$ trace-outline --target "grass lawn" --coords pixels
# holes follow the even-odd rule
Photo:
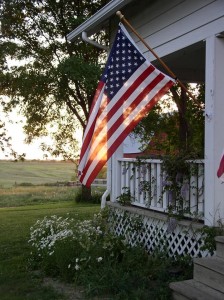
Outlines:
[[[53,300],[66,299],[61,295],[57,294],[54,290],[49,287],[44,287],[42,284],[42,280],[41,276],[30,271],[28,261],[30,250],[28,243],[29,235],[29,228],[35,223],[37,219],[41,219],[45,216],[49,216],[53,215],[64,216],[68,214],[74,218],[83,219],[88,219],[95,213],[99,211],[99,205],[91,205],[75,204],[73,200],[59,202],[36,204],[15,207],[4,207],[0,208],[0,300]],[[16,194],[10,196],[13,206],[16,204]]]
[[[4,188],[0,188],[0,207],[14,207],[30,205],[63,202],[74,201],[76,195],[79,189],[80,188],[68,187],[60,187],[36,186],[28,187],[16,186],[18,187]]]

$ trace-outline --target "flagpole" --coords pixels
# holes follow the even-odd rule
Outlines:
[[[177,77],[172,71],[166,64],[154,51],[145,41],[140,35],[132,26],[122,14],[120,11],[117,11],[116,14],[120,19],[120,21],[129,27],[132,31],[146,47],[157,59],[163,67],[169,74],[179,85],[179,86],[183,88],[190,97],[196,102],[199,107],[201,107],[201,105],[195,97],[186,87]]]

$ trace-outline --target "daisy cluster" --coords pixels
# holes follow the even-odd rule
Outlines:
[[[43,252],[47,252],[51,256],[54,252],[54,247],[56,242],[73,236],[73,230],[71,229],[71,225],[74,220],[72,219],[59,217],[55,215],[49,217],[45,216],[43,220],[38,220],[30,229],[30,238],[28,242],[35,248],[39,256],[41,256]]]
[[[102,217],[100,213],[95,215],[92,220],[76,221],[71,218],[65,218],[54,215],[49,217],[45,216],[42,220],[37,220],[35,224],[30,229],[30,239],[28,241],[32,248],[31,255],[38,257],[39,260],[45,260],[49,257],[51,257],[51,261],[58,260],[58,256],[60,255],[60,260],[64,260],[67,265],[67,269],[78,271],[82,266],[86,266],[92,264],[92,262],[100,263],[104,258],[96,252],[94,254],[94,249],[98,247],[105,235],[105,229],[102,224]],[[68,253],[63,253],[64,250]],[[104,245],[105,249],[108,247]],[[61,254],[58,254],[59,250]]]

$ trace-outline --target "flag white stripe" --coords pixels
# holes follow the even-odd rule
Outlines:
[[[107,97],[103,94],[104,92],[104,86],[97,101],[92,112],[91,117],[90,115],[90,120],[87,125],[84,136],[83,141],[84,141],[89,131],[91,126],[95,119],[100,107],[100,105],[103,100],[101,102],[101,98]],[[85,153],[83,155],[79,164],[78,170],[82,171],[86,163],[88,157],[89,151],[91,145],[91,141],[92,137],[91,136],[90,142],[87,148],[86,149]],[[94,130],[93,133],[95,130],[94,128]]]
[[[140,92],[141,91],[154,79],[157,77],[157,74],[152,73],[138,86],[140,87],[136,88],[126,101],[124,103],[115,113],[111,118],[111,119],[107,121],[107,126],[103,128],[99,135],[95,138],[94,142],[91,146],[90,154],[89,152],[89,158],[94,151],[95,151],[96,147],[98,147],[99,143],[120,116],[122,116],[124,112],[128,110],[128,109],[138,96]],[[113,108],[117,100],[121,97],[122,97],[122,94],[118,93],[120,95],[113,97],[115,98],[109,102],[108,107],[108,111],[106,106],[105,110],[102,113],[98,118],[96,125],[96,128],[98,128],[102,122],[106,115],[108,115],[111,108]],[[158,92],[158,83],[152,90],[149,94],[149,98],[151,94],[154,96],[154,91],[157,90]],[[127,86],[124,90],[125,91],[127,90]],[[139,73],[138,76],[139,78]]]
[[[98,118],[97,123],[96,125],[100,124],[102,121],[114,106],[116,103],[123,95],[127,90],[127,88],[133,84],[138,78],[138,77],[149,67],[144,64],[145,65],[141,65],[129,79],[128,82],[129,83],[127,86],[127,83],[124,85],[112,99],[105,108],[104,110]]]
[[[102,101],[100,100],[102,99],[105,87],[105,84],[104,87],[103,87],[99,96],[91,113],[89,117],[88,123],[87,124],[84,135],[83,140],[85,139],[87,134],[88,134],[89,130],[97,115]]]
[[[109,112],[114,106],[114,105],[126,91],[127,90],[127,86],[123,86],[115,96],[108,104],[98,117],[95,125],[95,129],[97,129],[101,123],[103,119],[107,116]],[[93,144],[89,143],[89,145],[80,161],[78,170],[82,171],[85,166],[87,161],[90,154],[89,152],[90,148],[95,149],[98,145],[100,137],[102,137],[102,133],[98,136]],[[148,67],[148,65],[144,64],[142,64],[129,79],[131,83],[132,84]],[[85,131],[85,133],[89,130],[92,124],[92,123],[95,119],[96,113],[98,113],[98,111],[97,110],[93,118],[91,118],[92,114],[90,117],[90,121],[88,123],[87,128]],[[97,103],[102,103],[104,99],[105,95],[102,95],[103,91],[104,93],[105,86],[104,86],[97,101]],[[100,106],[96,107],[99,111]],[[87,134],[86,134],[83,140],[84,140]]]
[[[149,100],[149,96],[151,100],[164,86],[169,80],[166,79],[168,78],[163,78],[163,80],[158,83],[152,90],[139,104],[132,112],[128,117],[117,129],[113,134],[108,141],[108,143],[104,145],[104,147],[97,153],[87,171],[83,180],[84,185],[86,183],[89,177],[94,170],[99,161],[104,157],[108,150],[122,133],[125,129],[139,113],[150,101]],[[92,152],[91,150],[90,157],[93,152],[94,152],[91,147]],[[123,123],[126,122],[126,124]]]

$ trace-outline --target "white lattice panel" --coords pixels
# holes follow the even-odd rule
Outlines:
[[[208,255],[208,252],[200,249],[203,244],[203,237],[200,231],[193,230],[193,228],[187,227],[179,224],[175,221],[171,219],[170,221],[139,215],[136,213],[129,212],[117,207],[110,207],[110,214],[109,221],[111,229],[119,236],[124,236],[127,242],[133,246],[139,244],[143,246],[150,253],[157,250],[167,252],[169,256],[173,257],[177,255],[189,255],[192,257],[204,257]]]

